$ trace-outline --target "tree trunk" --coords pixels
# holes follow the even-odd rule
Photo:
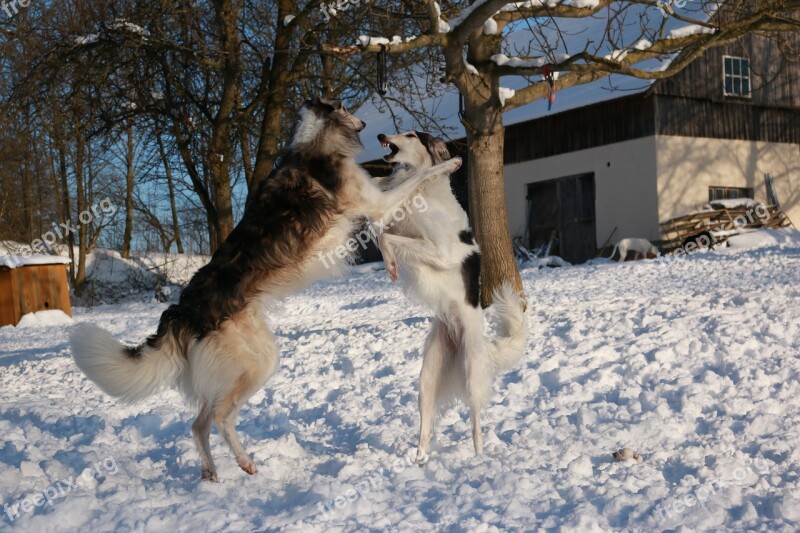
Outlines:
[[[126,156],[126,171],[125,216],[125,223],[122,247],[121,256],[126,259],[130,258],[133,224],[134,199],[133,198],[135,181],[134,168],[134,155],[135,151],[132,120],[128,119],[126,131],[127,135]]]
[[[80,214],[87,210],[87,205],[84,178],[85,146],[82,132],[79,126],[75,129],[77,137],[75,159],[76,203],[79,220]],[[78,230],[78,263],[75,271],[74,288],[76,294],[81,295],[83,291],[86,280],[86,268],[87,244],[88,230],[87,225],[82,223],[78,220],[76,223]]]
[[[240,141],[240,145],[242,160],[242,166],[246,184],[249,189],[253,180],[253,168],[252,153],[250,145],[249,133],[245,128],[241,128],[238,133]]]
[[[32,153],[30,149],[25,149],[22,163],[23,167],[22,171],[23,197],[23,217],[25,236],[26,242],[31,242],[36,238],[35,235],[36,228],[35,223],[36,218],[35,213],[36,209],[33,194],[34,183],[31,175],[32,157]],[[31,134],[30,123],[31,125],[30,109],[26,106],[25,113],[25,123],[23,127],[25,142],[32,142],[33,138]]]
[[[292,46],[292,37],[291,30],[285,25],[279,22],[275,35],[274,48],[277,52],[273,56],[268,69],[261,74],[268,77],[268,89],[264,107],[264,115],[259,133],[258,144],[256,152],[256,160],[248,192],[248,202],[254,195],[260,184],[268,177],[274,166],[280,152],[279,147],[283,129],[283,109],[289,96],[292,84],[291,75],[291,70],[299,66],[290,64],[289,50]],[[294,3],[290,0],[278,0],[278,20],[281,21],[295,9]]]
[[[505,192],[504,169],[504,144],[505,130],[502,122],[503,106],[498,97],[499,78],[492,70],[482,72],[478,75],[463,72],[462,53],[458,47],[445,51],[449,69],[457,68],[461,75],[459,89],[464,98],[464,113],[463,120],[467,134],[468,155],[467,159],[468,189],[471,221],[476,239],[481,248],[481,304],[485,307],[491,306],[493,293],[504,281],[511,281],[517,290],[522,291],[522,284],[514,256],[509,227]],[[482,27],[475,30],[470,38],[467,58],[470,63],[476,65],[489,64],[491,56],[501,52],[500,36],[484,35]]]
[[[268,97],[262,122],[255,166],[248,193],[248,200],[254,196],[260,184],[268,177],[274,166],[279,154],[279,141],[282,131],[282,121],[283,113],[282,106],[275,103],[281,98],[280,91],[276,94],[272,94]]]
[[[221,245],[233,229],[233,217],[230,176],[229,170],[232,157],[232,124],[236,111],[241,71],[241,55],[238,28],[239,5],[231,0],[214,0],[214,6],[222,56],[222,73],[223,79],[219,107],[212,121],[212,132],[207,155],[208,180],[211,200],[216,210],[216,216],[213,221],[211,240],[212,252]]]
[[[223,243],[234,227],[233,218],[230,177],[227,166],[221,158],[225,158],[227,154],[215,152],[213,147],[208,157],[213,160],[209,165],[209,182],[211,199],[215,207],[215,216],[210,219],[211,227],[210,244],[212,253]]]
[[[467,134],[468,156],[467,166],[470,213],[476,239],[481,248],[481,302],[484,307],[491,305],[493,291],[505,281],[512,281],[517,290],[522,290],[522,284],[514,256],[508,223],[503,166],[504,128],[501,126],[493,132],[477,135]]]
[[[70,193],[68,181],[68,173],[66,155],[66,150],[63,139],[60,134],[55,136],[58,155],[59,176],[61,187],[62,220],[67,221],[71,221],[71,216]],[[74,252],[75,240],[75,235],[71,230],[67,236],[68,254],[71,262],[69,266],[70,279],[74,288],[77,275]]]
[[[164,166],[168,188],[169,197],[172,219],[172,223],[173,237],[179,254],[183,254],[184,252],[178,214],[176,205],[175,190],[171,167],[160,130],[157,133],[157,141],[159,149],[159,153]],[[169,250],[165,250],[167,253]]]
[[[30,243],[34,240],[35,230],[34,219],[33,180],[31,179],[30,164],[30,158],[27,152],[23,160],[22,178],[22,191],[23,217],[25,240]]]

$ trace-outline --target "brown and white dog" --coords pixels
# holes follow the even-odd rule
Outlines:
[[[170,306],[162,315],[157,332],[138,347],[124,347],[106,331],[88,323],[78,326],[71,336],[72,353],[78,367],[104,391],[127,402],[139,401],[166,386],[177,386],[200,410],[191,430],[201,459],[202,479],[217,481],[217,472],[211,454],[209,439],[212,422],[216,424],[243,471],[252,475],[258,470],[238,439],[235,428],[238,410],[277,368],[279,351],[262,315],[268,303],[295,292],[318,279],[337,272],[319,258],[344,244],[364,216],[378,221],[416,191],[427,179],[458,169],[461,160],[450,161],[414,175],[402,185],[384,193],[372,183],[368,174],[355,163],[355,156],[363,148],[357,135],[366,125],[336,101],[316,98],[300,108],[288,151],[248,204],[243,218],[207,264],[196,273],[182,293],[178,304]]]

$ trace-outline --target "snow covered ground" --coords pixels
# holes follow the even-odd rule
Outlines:
[[[252,479],[240,471],[216,432],[211,439],[222,483],[202,483],[189,427],[193,414],[171,390],[132,408],[115,404],[84,378],[72,363],[67,343],[68,325],[0,329],[0,531],[309,531],[538,530],[588,531],[733,530],[794,531],[800,528],[800,245],[779,244],[755,249],[725,250],[662,262],[646,261],[523,271],[531,325],[528,353],[517,369],[497,379],[493,400],[485,415],[486,452],[474,458],[465,408],[449,409],[440,419],[432,457],[422,468],[406,462],[417,438],[416,392],[422,342],[430,322],[424,309],[410,305],[379,271],[316,284],[271,315],[283,354],[278,374],[243,409],[238,429],[261,471]],[[124,341],[135,344],[152,332],[165,305],[136,302],[76,310],[75,320],[96,322]],[[643,455],[644,462],[613,463],[610,453],[625,446]]]

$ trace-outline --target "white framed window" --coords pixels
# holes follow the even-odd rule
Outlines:
[[[751,86],[749,60],[745,58],[730,56],[723,56],[723,77],[724,83],[723,88],[725,96],[731,96],[747,98],[751,98]]]

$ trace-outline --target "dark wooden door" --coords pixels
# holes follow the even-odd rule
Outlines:
[[[529,245],[533,250],[549,242],[554,231],[556,236],[556,241],[551,251],[551,255],[558,255],[567,261],[573,263],[581,263],[596,256],[595,193],[594,173],[588,173],[528,185],[529,216]]]
[[[559,225],[559,206],[557,181],[551,181],[528,185],[528,207],[530,215],[529,222],[529,249],[538,250],[549,243],[554,232],[558,233]],[[552,249],[550,253],[556,253]]]

